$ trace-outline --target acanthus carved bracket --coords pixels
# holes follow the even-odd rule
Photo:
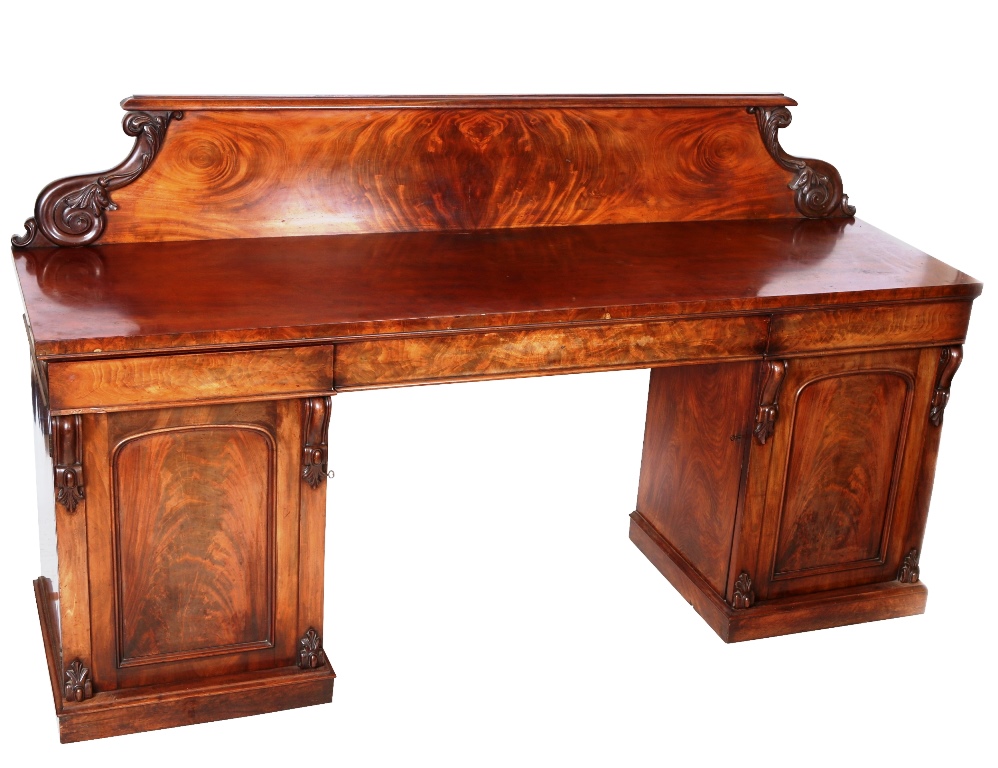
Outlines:
[[[918,583],[920,574],[918,564],[920,555],[918,549],[912,548],[905,557],[898,573],[897,580],[903,583],[913,584]]]
[[[82,461],[82,418],[78,415],[51,417],[51,428],[52,454],[54,465],[54,477],[56,496],[56,501],[64,506],[69,513],[74,513],[85,497]]]
[[[749,608],[755,603],[755,595],[752,586],[752,581],[749,575],[746,571],[742,571],[739,575],[735,583],[731,604],[733,609],[739,610]]]
[[[775,423],[779,412],[778,399],[786,372],[787,365],[785,361],[769,360],[764,362],[765,370],[765,375],[760,396],[760,401],[757,409],[756,422],[753,434],[760,445],[764,445],[773,434],[775,430]]]
[[[303,430],[302,479],[314,489],[318,488],[327,473],[328,455],[328,447],[327,443],[331,401],[330,397],[314,397],[303,400]]]
[[[66,700],[80,702],[93,696],[93,687],[89,669],[84,665],[80,659],[75,659],[65,670],[65,683],[64,692]]]
[[[314,669],[325,665],[326,659],[322,646],[322,642],[321,637],[315,629],[310,627],[305,634],[299,641],[299,655],[298,666],[302,669]]]
[[[848,196],[844,194],[842,180],[837,170],[831,164],[818,160],[797,158],[786,153],[780,145],[777,131],[790,125],[792,118],[790,111],[785,107],[766,108],[762,107],[748,107],[748,112],[755,115],[761,136],[769,153],[782,168],[795,174],[788,187],[795,192],[795,205],[802,215],[809,218],[852,217],[856,212],[856,208],[848,203]]]
[[[940,427],[943,421],[944,412],[949,399],[952,380],[962,361],[962,346],[945,347],[941,352],[937,376],[937,380],[930,408],[929,419],[934,426]]]
[[[79,246],[94,243],[100,238],[106,225],[106,212],[118,209],[111,198],[110,193],[131,183],[148,169],[163,143],[170,120],[183,118],[183,113],[175,111],[157,112],[128,112],[123,119],[123,131],[136,139],[131,152],[121,164],[106,172],[72,177],[55,181],[42,190],[36,201],[34,215],[25,222],[26,234],[10,238],[14,247],[44,246]]]

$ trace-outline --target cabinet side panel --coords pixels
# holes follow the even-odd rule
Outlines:
[[[272,437],[263,430],[245,426],[203,425],[144,434],[119,446],[112,463],[119,578],[119,651],[122,664],[162,660],[164,656],[199,655],[273,644],[273,485],[275,448]]]
[[[638,512],[703,575],[718,595],[724,596],[741,477],[745,443],[750,434],[751,403],[757,366],[755,362],[738,363],[652,370],[638,500]]]
[[[39,383],[33,371],[31,380],[34,421],[33,431],[35,455],[41,574],[43,580],[45,605],[57,635],[61,635],[58,599],[59,586],[55,498],[53,485],[54,469],[49,442],[49,410],[45,402]]]

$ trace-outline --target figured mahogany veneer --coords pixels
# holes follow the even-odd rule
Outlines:
[[[778,143],[794,101],[772,95],[298,98],[134,97],[123,102],[133,151],[110,171],[58,180],[44,189],[13,250],[31,344],[39,474],[53,493],[40,495],[44,571],[34,586],[61,735],[67,742],[330,701],[334,676],[323,645],[323,560],[331,395],[357,389],[626,368],[651,368],[645,440],[631,539],[726,642],[920,613],[925,605],[921,552],[940,432],[979,282],[855,218],[838,173],[829,163],[790,156]]]

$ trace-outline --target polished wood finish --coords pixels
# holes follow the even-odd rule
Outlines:
[[[913,350],[790,360],[781,401],[781,417],[771,443],[751,452],[749,472],[767,475],[765,494],[752,496],[747,503],[747,517],[760,521],[759,560],[744,565],[754,576],[760,599],[893,580],[910,545],[910,516],[930,404],[934,366],[927,366],[921,352]]]
[[[341,96],[282,96],[260,97],[228,96],[171,96],[135,95],[120,102],[123,109],[140,111],[163,110],[206,111],[241,110],[376,109],[442,109],[465,108],[490,109],[530,108],[537,106],[556,106],[562,108],[597,108],[641,107],[648,108],[704,107],[796,106],[797,102],[781,94],[768,94],[634,95],[582,95],[434,96],[359,97]]]
[[[772,355],[793,355],[867,349],[907,347],[947,344],[964,339],[971,312],[971,301],[941,301],[842,308],[807,312],[791,311],[774,314],[768,350]]]
[[[203,653],[270,647],[272,643],[274,562],[273,531],[275,527],[274,484],[276,446],[272,436],[256,427],[240,425],[201,425],[163,429],[131,436],[115,448],[111,464],[114,483],[119,616],[118,641],[120,666],[150,663]]]
[[[91,523],[88,532],[92,599],[102,616],[93,626],[91,667],[98,690],[200,679],[208,675],[238,673],[294,664],[300,633],[298,606],[300,568],[313,566],[309,554],[300,554],[300,499],[301,411],[294,399],[240,404],[132,411],[84,417],[93,439],[85,464],[102,469],[99,479],[92,476],[88,500]]]
[[[775,131],[790,122],[784,98],[760,97],[767,104],[753,104],[750,97],[664,101],[606,97],[565,101],[492,97],[482,102],[461,100],[425,107],[350,100],[340,109],[334,100],[302,110],[250,102],[251,108],[212,109],[210,102],[199,108],[179,100],[171,110],[129,112],[125,131],[143,137],[128,160],[112,172],[57,182],[42,192],[26,236],[15,240],[15,245],[68,245],[183,240],[607,224],[695,220],[849,216],[855,211],[842,203],[841,181],[831,165],[793,159],[779,149]],[[129,100],[125,106],[151,108],[158,100]],[[105,227],[105,212],[113,212],[113,225]],[[170,141],[162,141],[171,118]],[[35,237],[35,223],[45,237]],[[141,169],[131,167],[145,157]]]
[[[358,389],[416,383],[500,378],[553,373],[645,367],[656,364],[717,359],[755,358],[764,351],[767,332],[767,318],[759,316],[679,319],[663,322],[575,325],[569,329],[539,329],[410,338],[344,344],[337,346],[336,390]]]
[[[114,171],[56,181],[39,196],[34,219],[14,249],[32,358],[44,571],[34,588],[61,734],[68,742],[329,701],[334,677],[323,643],[325,503],[333,393],[358,389],[626,368],[653,368],[632,540],[726,642],[921,613],[925,606],[921,553],[941,427],[979,282],[856,219],[834,166],[788,155],[778,143],[793,101],[773,94],[738,96],[267,98],[132,97],[125,129],[137,138],[131,155]]]
[[[71,412],[89,409],[116,410],[153,407],[170,404],[277,398],[313,392],[324,393],[333,387],[333,347],[328,345],[284,349],[179,355],[171,357],[135,357],[50,363],[47,368],[49,403],[53,412]]]
[[[24,249],[14,253],[36,354],[42,361],[64,356],[109,357],[166,350],[289,345],[426,332],[618,321],[724,313],[774,313],[773,352],[810,351],[893,344],[898,333],[910,344],[958,341],[969,316],[969,300],[981,293],[981,283],[865,223],[849,219],[704,222],[526,229],[465,233],[412,233],[145,244],[69,249]],[[934,298],[966,301],[960,306],[927,306]],[[876,332],[883,322],[890,324],[890,335]]]
[[[707,586],[721,597],[725,594],[734,525],[743,477],[744,456],[751,431],[751,417],[757,367],[753,362],[653,369],[651,377],[637,507],[646,520],[701,573]]]
[[[148,169],[163,143],[170,120],[182,118],[181,112],[141,112],[127,114],[122,124],[126,134],[137,138],[130,154],[121,164],[103,173],[72,177],[54,182],[44,189],[36,202],[34,216],[25,222],[25,235],[12,237],[14,247],[39,246],[81,246],[97,241],[102,235],[106,225],[106,212],[118,210],[111,197],[111,192],[130,184]]]
[[[864,587],[822,591],[752,604],[745,608],[736,608],[718,597],[695,568],[682,557],[638,512],[631,515],[630,537],[637,547],[694,608],[714,631],[726,642],[737,642],[924,613],[928,590],[921,583],[909,585],[897,581],[881,582]]]

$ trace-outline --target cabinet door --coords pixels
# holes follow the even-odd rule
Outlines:
[[[99,690],[184,680],[288,666],[299,662],[299,640],[312,624],[321,632],[321,540],[302,546],[302,539],[320,535],[324,522],[324,486],[303,470],[309,420],[315,413],[297,400],[135,411],[88,416],[84,425],[87,475],[87,535],[89,548],[94,682]],[[319,403],[320,431],[328,417],[327,399],[318,398],[305,404]],[[310,593],[300,607],[299,592]]]
[[[913,507],[939,352],[933,350],[910,350],[784,360],[775,363],[785,365],[773,430],[763,445],[757,438],[751,449],[745,530],[758,532],[755,544],[748,540],[742,565],[735,564],[735,571],[745,570],[752,578],[757,598],[764,599],[894,580],[912,541],[921,541],[921,522]]]

